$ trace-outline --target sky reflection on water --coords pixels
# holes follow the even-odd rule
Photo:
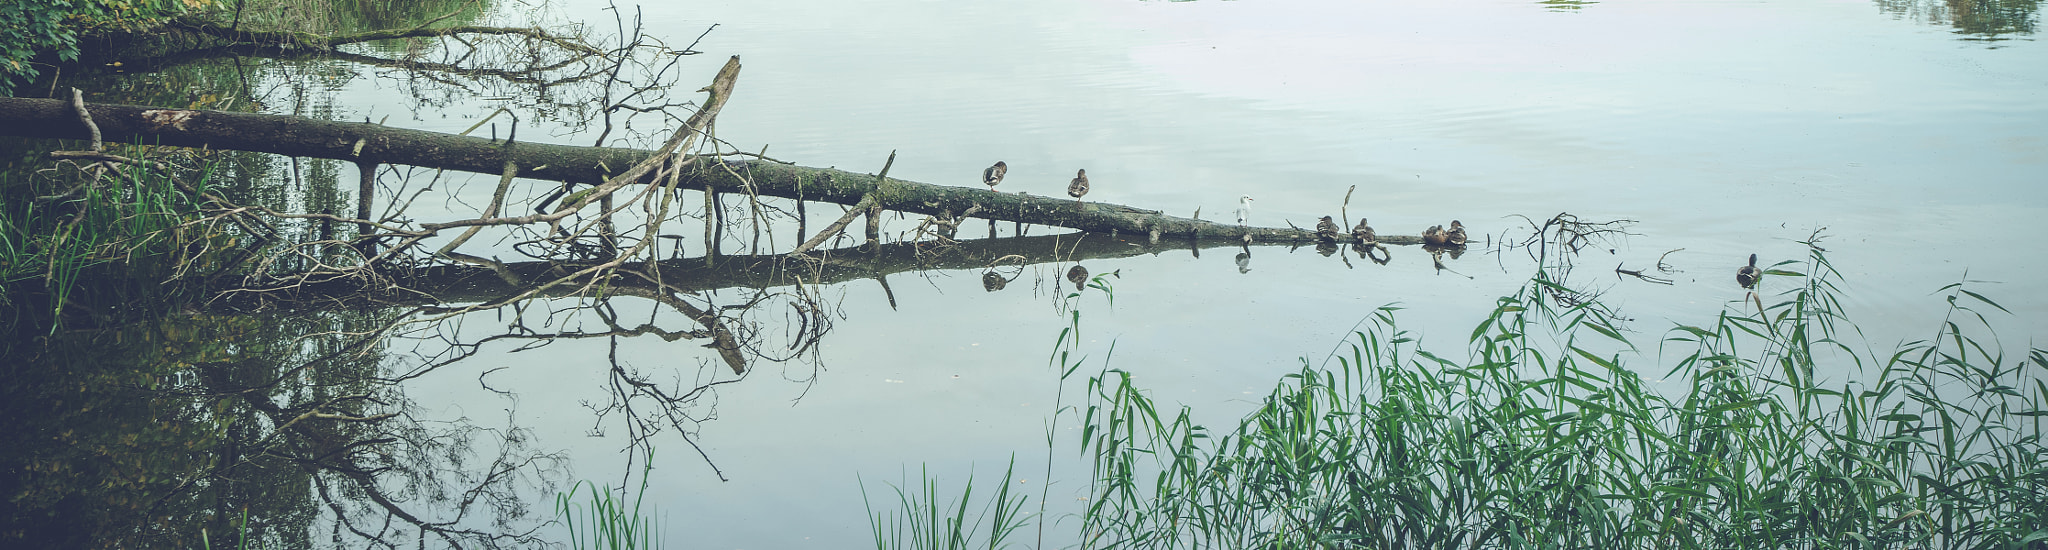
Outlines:
[[[1599,281],[1647,343],[1674,322],[1700,323],[1740,296],[1731,274],[1751,252],[1771,263],[1803,256],[1798,240],[1825,226],[1832,258],[1848,275],[1849,303],[1875,347],[1926,334],[1940,305],[1927,294],[1968,274],[2013,311],[2008,341],[2026,343],[2048,317],[2048,286],[2034,278],[2045,257],[2002,236],[2047,232],[2048,54],[2019,22],[2002,31],[1970,29],[1951,11],[1936,17],[1888,3],[1600,2],[1565,11],[1537,2],[1144,2],[1078,0],[1059,2],[733,2],[647,7],[651,28],[669,29],[676,41],[718,23],[702,50],[743,55],[749,72],[720,122],[720,137],[804,164],[874,171],[890,149],[902,151],[892,176],[969,187],[995,159],[1012,167],[1002,190],[1055,196],[1075,168],[1086,168],[1096,186],[1089,198],[1222,219],[1245,192],[1257,197],[1261,219],[1310,226],[1358,186],[1350,209],[1386,233],[1412,234],[1455,217],[1490,235],[1566,210],[1590,219],[1634,218],[1636,237],[1587,261],[1589,274],[1613,263],[1641,269],[1675,248],[1676,286]],[[714,548],[858,544],[866,536],[853,476],[887,479],[922,462],[957,482],[972,462],[984,473],[1011,455],[1039,460],[1052,385],[1042,357],[1064,321],[1042,292],[983,292],[976,273],[943,273],[896,284],[896,309],[869,283],[843,285],[846,320],[824,344],[825,368],[815,386],[777,384],[768,376],[726,389],[703,441],[735,482],[716,483],[679,450],[680,467],[657,472],[656,491],[682,542]],[[1228,253],[1170,254],[1088,266],[1095,272],[1121,270],[1116,305],[1084,304],[1092,342],[1117,345],[1115,366],[1132,369],[1166,401],[1192,403],[1211,426],[1226,425],[1303,355],[1319,361],[1371,308],[1395,302],[1432,349],[1455,353],[1471,323],[1528,276],[1527,263],[1475,254],[1451,265],[1471,279],[1433,273],[1426,258],[1409,247],[1387,266],[1346,267],[1303,250],[1258,249],[1250,273],[1239,274]],[[578,444],[580,474],[601,478],[610,443]],[[649,364],[675,360],[653,345],[632,356]],[[563,426],[551,441],[579,441],[585,426]],[[1055,284],[1064,268],[1047,266],[1034,276]],[[532,372],[534,387],[562,388],[560,381]],[[1069,474],[1054,500],[1081,482]]]
[[[1625,313],[1646,348],[1674,322],[1701,323],[1743,295],[1731,275],[1750,252],[1770,263],[1804,257],[1800,240],[1825,226],[1832,258],[1847,276],[1848,304],[1875,348],[1926,335],[1942,305],[1928,293],[1967,276],[2014,311],[2006,341],[2026,344],[2048,324],[2048,284],[2037,278],[2046,258],[2022,239],[2048,231],[2048,52],[2035,39],[2037,3],[1856,2],[1798,3],[1655,2],[1015,1],[978,3],[891,0],[863,2],[715,2],[645,6],[651,29],[677,46],[716,23],[684,85],[694,89],[731,53],[747,61],[739,92],[720,118],[719,137],[802,164],[873,172],[890,150],[901,151],[893,177],[971,187],[995,159],[1011,166],[1002,191],[1058,196],[1075,169],[1086,168],[1095,187],[1088,198],[1224,220],[1244,193],[1257,197],[1257,224],[1311,226],[1356,186],[1348,217],[1369,216],[1382,234],[1411,234],[1456,218],[1493,239],[1558,212],[1639,222],[1626,242],[1588,252],[1584,280]],[[1035,496],[1055,381],[1043,358],[1067,320],[1056,290],[1068,265],[1032,265],[1000,292],[983,291],[978,270],[893,277],[893,300],[870,280],[825,290],[844,316],[821,344],[820,369],[773,367],[720,390],[698,440],[732,482],[722,483],[682,444],[664,445],[650,497],[663,509],[673,544],[703,547],[854,547],[868,539],[856,479],[886,481],[922,462],[952,483],[1017,458]],[[1302,357],[1319,363],[1374,308],[1394,302],[1428,348],[1456,357],[1470,326],[1531,274],[1520,255],[1467,254],[1439,274],[1415,247],[1398,247],[1386,266],[1262,246],[1241,273],[1228,248],[1087,263],[1092,273],[1119,272],[1113,309],[1093,290],[1079,301],[1093,356],[1132,371],[1166,403],[1189,403],[1211,427],[1228,426]],[[605,400],[602,341],[567,341],[517,354],[494,348],[462,369],[408,383],[431,417],[498,419],[503,408],[539,435],[535,447],[569,449],[578,479],[615,480],[622,474],[617,432],[597,429],[580,404]],[[379,116],[415,106],[385,79],[342,80],[337,119]],[[618,351],[628,365],[686,373],[717,354],[688,344],[639,337]],[[458,96],[392,124],[459,132],[501,103]],[[1646,269],[1671,250],[1675,286],[1604,278],[1610,264]],[[489,201],[490,178],[479,177],[442,202],[451,213]],[[1085,473],[1061,462],[1051,499],[1070,506]],[[609,29],[602,2],[560,6],[560,13]],[[487,334],[504,319],[477,315],[467,330]],[[475,374],[505,365],[488,379],[516,400],[481,387]],[[550,142],[585,143],[590,136],[542,132]]]

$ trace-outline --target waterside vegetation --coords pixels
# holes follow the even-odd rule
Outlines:
[[[1332,366],[1304,362],[1235,427],[1220,435],[1163,405],[1108,360],[1086,382],[1086,404],[1058,410],[1080,424],[1082,454],[1093,459],[1087,505],[1077,518],[1020,520],[1079,528],[1062,536],[1088,548],[2039,548],[2048,538],[2048,452],[2041,440],[2048,385],[2048,351],[2007,351],[1993,330],[2003,306],[1959,283],[1940,289],[1948,308],[1926,337],[1881,354],[1857,348],[1857,328],[1841,307],[1840,276],[1821,249],[1809,242],[1809,258],[1765,272],[1780,294],[1732,304],[1706,324],[1675,326],[1648,350],[1597,300],[1584,300],[1544,270],[1472,328],[1466,360],[1428,351],[1398,323],[1398,307],[1380,307]],[[874,513],[879,548],[907,547],[884,541],[889,518],[946,512],[928,498]],[[1080,368],[1079,315],[1056,344],[1055,365],[1066,374]],[[1030,543],[990,538],[989,548]],[[1655,358],[1661,365],[1636,367],[1634,358]]]

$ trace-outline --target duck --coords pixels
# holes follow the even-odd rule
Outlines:
[[[1077,291],[1082,290],[1089,275],[1088,269],[1078,264],[1068,270],[1066,276],[1067,280],[1075,284]]]
[[[1446,234],[1447,243],[1453,246],[1463,246],[1467,243],[1468,239],[1466,232],[1460,221],[1453,220]]]
[[[1760,280],[1762,273],[1760,269],[1755,266],[1759,257],[1755,254],[1750,254],[1748,265],[1739,268],[1736,275],[1736,281],[1744,288],[1751,288]]]
[[[1090,184],[1084,168],[1077,171],[1077,176],[1072,179],[1067,189],[1068,194],[1072,197],[1078,200],[1090,190]]]
[[[1442,226],[1432,226],[1423,232],[1422,237],[1425,245],[1432,246],[1442,246],[1447,243],[1448,237]]]
[[[1007,171],[1007,165],[1004,161],[999,161],[985,170],[983,174],[983,182],[993,191],[996,186],[1001,182]]]
[[[1316,232],[1318,240],[1326,242],[1334,242],[1339,232],[1339,228],[1331,216],[1322,216],[1316,227]]]
[[[1366,219],[1361,218],[1357,224],[1351,230],[1352,236],[1361,244],[1371,244],[1376,242],[1376,235],[1374,229],[1368,224]]]

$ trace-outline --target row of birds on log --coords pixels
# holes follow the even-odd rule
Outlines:
[[[1425,230],[1422,236],[1425,246],[1447,247],[1457,247],[1467,245],[1468,236],[1460,221],[1453,220],[1448,231],[1442,225],[1432,226]],[[1322,216],[1319,221],[1316,230],[1319,240],[1331,242],[1336,240],[1340,233],[1339,225],[1329,216]],[[1360,243],[1366,244],[1376,243],[1376,233],[1364,217],[1351,229],[1350,235]],[[1250,197],[1243,197],[1248,202]]]
[[[1445,247],[1462,247],[1468,243],[1468,234],[1460,221],[1452,220],[1448,229],[1440,225],[1428,227],[1421,235],[1425,246]],[[1757,255],[1751,254],[1749,264],[1738,269],[1737,281],[1743,288],[1752,288],[1761,277],[1762,271],[1756,267]],[[1321,216],[1315,232],[1320,240],[1334,242],[1340,233],[1340,227],[1331,216]],[[999,161],[983,171],[983,182],[993,191],[1006,175],[1008,168],[1005,162]],[[1067,191],[1070,196],[1078,200],[1089,191],[1090,185],[1085,169],[1080,169],[1070,182]],[[1352,237],[1362,244],[1376,243],[1376,233],[1364,217],[1349,231]],[[1241,226],[1248,226],[1252,200],[1249,195],[1242,195],[1237,213],[1237,223]],[[1067,275],[1078,287],[1086,279],[1086,271],[1078,265]]]
[[[1080,169],[1068,185],[1067,191],[1070,196],[1078,200],[1089,191],[1090,185],[1085,169]],[[1007,172],[1007,166],[1005,162],[999,161],[985,170],[983,174],[983,182],[993,191],[1002,180]]]
[[[1462,223],[1454,219],[1447,231],[1442,225],[1429,227],[1423,234],[1424,244],[1432,246],[1464,246],[1468,239]],[[993,191],[1002,181],[1008,170],[1006,162],[998,161],[983,172],[983,183]],[[1067,193],[1078,201],[1090,190],[1090,184],[1085,169],[1080,169],[1069,183]],[[1331,217],[1323,216],[1318,224],[1317,233],[1321,240],[1334,241],[1340,230]],[[1365,219],[1361,218],[1350,234],[1361,243],[1376,243],[1376,235]],[[1237,220],[1239,226],[1248,226],[1252,199],[1248,194],[1241,197]]]

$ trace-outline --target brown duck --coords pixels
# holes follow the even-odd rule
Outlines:
[[[1449,245],[1456,246],[1463,246],[1467,243],[1468,239],[1465,229],[1459,221],[1455,220],[1451,222],[1450,227],[1445,236]]]
[[[1376,242],[1376,236],[1373,228],[1369,226],[1366,219],[1361,218],[1351,231],[1353,237],[1361,244],[1370,244]]]
[[[1760,269],[1755,266],[1758,260],[1757,254],[1750,254],[1748,265],[1739,268],[1736,277],[1737,282],[1744,288],[1751,288],[1760,280],[1762,273]]]
[[[1443,227],[1439,225],[1430,227],[1423,232],[1422,237],[1425,245],[1432,246],[1444,246],[1448,241],[1448,236]]]
[[[1089,181],[1084,169],[1077,171],[1077,176],[1072,179],[1067,189],[1068,194],[1078,200],[1089,191],[1090,187]]]
[[[1318,240],[1326,242],[1334,242],[1339,232],[1339,227],[1330,216],[1322,216],[1319,221],[1316,228],[1316,232]]]
[[[1068,271],[1066,275],[1067,280],[1075,284],[1077,291],[1083,289],[1086,281],[1088,280],[1089,274],[1088,270],[1084,267],[1077,264]]]

